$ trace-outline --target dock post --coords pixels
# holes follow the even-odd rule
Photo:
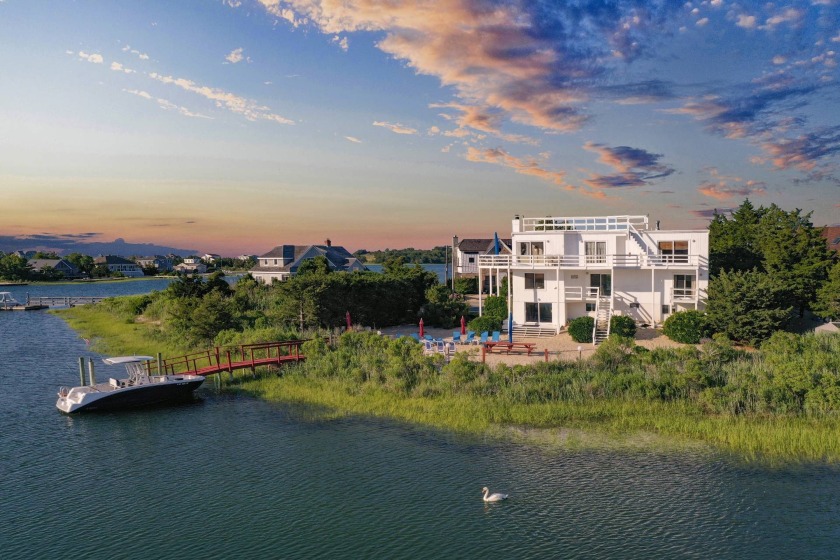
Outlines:
[[[545,356],[545,362],[548,362],[549,360],[549,350],[546,348],[544,352]]]
[[[79,361],[80,386],[85,386],[85,367],[84,362],[85,358],[80,356]]]
[[[163,375],[162,370],[162,353],[158,352],[157,355],[157,372],[158,376]]]
[[[95,377],[94,362],[92,358],[89,358],[88,366],[89,382],[90,386],[94,386],[96,384]]]

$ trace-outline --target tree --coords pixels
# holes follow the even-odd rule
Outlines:
[[[12,254],[0,257],[0,278],[12,281],[22,281],[28,279],[31,271],[31,266],[29,266],[25,258]]]
[[[745,271],[760,267],[762,258],[757,239],[760,220],[765,210],[761,207],[757,211],[747,198],[736,211],[732,213],[732,218],[728,220],[725,215],[716,213],[709,226],[710,240],[710,253],[709,260],[710,274],[712,278],[722,271]]]
[[[827,280],[818,290],[816,296],[816,301],[813,307],[814,312],[819,316],[825,319],[831,319],[840,320],[840,262],[836,262],[829,272]]]
[[[310,274],[323,274],[321,275],[329,274],[331,270],[329,262],[325,256],[321,255],[305,260],[297,269],[295,274],[298,276]]]
[[[77,267],[81,272],[89,276],[91,276],[95,265],[93,257],[79,253],[71,253],[64,258],[66,260]]]
[[[716,277],[710,280],[708,290],[708,302],[706,310],[706,323],[713,332],[725,334],[729,339],[755,345],[771,336],[775,331],[783,329],[789,320],[792,308],[789,304],[789,289],[773,275],[753,270],[746,272],[722,272]]]

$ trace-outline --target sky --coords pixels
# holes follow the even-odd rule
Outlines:
[[[840,224],[840,0],[753,1],[529,0],[120,0],[0,0],[0,219],[0,236],[36,239],[47,249],[50,238],[162,244],[231,256],[263,253],[280,244],[332,243],[349,249],[432,248],[462,238],[510,235],[512,216],[647,215],[664,229],[706,228],[711,215],[738,207],[748,197],[753,204],[811,211],[814,225]]]

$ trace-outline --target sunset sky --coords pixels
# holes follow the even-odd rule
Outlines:
[[[747,196],[756,204],[812,211],[815,225],[840,224],[840,0],[773,2],[610,1],[188,0],[98,2],[85,0],[0,0],[0,235],[148,242],[230,255],[267,252],[275,245],[332,242],[350,249],[427,248],[462,237],[508,236],[512,216],[648,215],[666,228],[704,228],[712,212],[737,207]]]

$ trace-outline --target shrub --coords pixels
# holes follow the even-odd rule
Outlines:
[[[494,316],[487,315],[486,315],[472,319],[468,324],[468,328],[473,331],[480,333],[485,331],[489,332],[501,330],[502,320]]]
[[[631,317],[624,315],[611,316],[610,323],[610,335],[614,334],[621,337],[630,338],[634,338],[637,330],[636,323]]]
[[[703,336],[705,329],[705,317],[702,312],[695,310],[688,310],[675,313],[669,316],[664,323],[663,328],[664,334],[674,341],[689,344],[698,344]]]
[[[490,296],[484,299],[482,312],[484,316],[491,316],[503,321],[508,317],[507,301],[505,297],[499,296]]]
[[[454,280],[454,292],[464,295],[469,294],[474,294],[478,293],[478,281],[477,277],[459,277]]]
[[[589,316],[584,316],[571,320],[568,324],[567,329],[571,337],[575,342],[584,343],[591,343],[594,326],[595,323],[593,318]]]

